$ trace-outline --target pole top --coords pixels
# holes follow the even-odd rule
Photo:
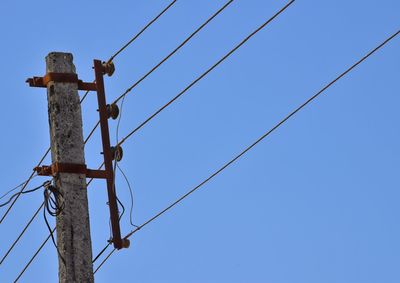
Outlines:
[[[50,72],[63,73],[76,73],[76,69],[73,63],[73,57],[72,53],[58,52],[50,52],[46,57],[46,73]]]

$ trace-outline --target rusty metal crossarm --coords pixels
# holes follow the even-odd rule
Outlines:
[[[112,74],[115,68],[102,63],[100,60],[94,60],[94,65],[95,77],[97,88],[98,107],[99,111],[101,135],[103,148],[104,164],[107,177],[106,180],[107,185],[108,201],[112,232],[112,241],[116,249],[120,249],[129,246],[125,240],[121,238],[121,234],[119,222],[119,216],[113,169],[112,163],[113,155],[111,151],[108,122],[109,114],[107,110],[103,74]]]
[[[59,173],[70,173],[81,174],[86,175],[87,178],[93,178],[106,179],[107,175],[105,170],[97,170],[87,169],[87,166],[84,164],[80,164],[60,163],[56,162],[50,166],[47,166],[35,167],[34,170],[40,176],[55,176]]]
[[[29,78],[25,81],[29,84],[30,87],[43,87],[43,88],[47,87],[48,83],[53,82],[76,83],[78,84],[78,90],[96,91],[97,89],[96,83],[92,83],[84,82],[81,80],[79,80],[77,74],[73,73],[59,73],[49,72],[43,77],[37,77]]]

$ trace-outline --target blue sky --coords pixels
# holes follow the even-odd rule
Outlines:
[[[239,161],[178,206],[138,232],[131,240],[131,248],[115,253],[96,275],[96,282],[146,282],[315,283],[351,283],[400,282],[399,178],[400,163],[399,96],[400,39],[396,38],[390,43],[330,89]],[[399,28],[400,2],[395,0],[337,1],[297,0],[290,8],[170,107],[124,144],[124,158],[120,164],[132,183],[135,197],[133,215],[135,224],[142,223],[208,176],[292,110]],[[51,51],[72,52],[79,77],[87,82],[93,80],[92,59],[107,59],[170,2],[166,1],[56,1],[25,2],[6,0],[0,3],[1,52],[3,65],[1,69],[3,112],[1,121],[2,185],[0,192],[4,192],[27,178],[49,144],[46,95],[44,89],[29,88],[24,82],[27,77],[45,74],[44,57]],[[126,97],[120,131],[122,137],[180,91],[286,3],[286,1],[236,0],[179,52]],[[179,1],[136,41],[115,59],[116,73],[106,80],[108,101],[114,99],[171,51],[187,36],[225,3],[225,1]],[[47,235],[48,231],[40,214],[0,269],[0,282],[11,282]],[[93,254],[97,254],[109,237],[105,183],[98,181],[88,187]],[[36,192],[22,197],[0,228],[0,256],[4,253],[42,201],[42,192]],[[57,257],[55,248],[49,242],[19,282],[57,282]],[[86,164],[94,169],[101,161],[101,135],[97,132],[86,147]],[[93,92],[82,106],[85,136],[97,120],[96,100]],[[122,176],[118,175],[117,188],[120,198],[129,209],[129,192]],[[123,235],[132,230],[126,216],[121,223]],[[111,135],[114,142],[116,123],[110,120]],[[31,186],[42,183],[45,179],[37,176]]]

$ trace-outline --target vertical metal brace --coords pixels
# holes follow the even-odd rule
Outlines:
[[[129,247],[129,240],[122,239],[119,222],[119,217],[117,201],[112,162],[113,159],[111,151],[109,131],[107,106],[106,102],[104,84],[104,79],[103,77],[107,70],[100,60],[94,60],[94,67],[97,90],[98,105],[100,118],[100,124],[105,168],[107,185],[108,201],[110,213],[112,231],[113,237],[112,241],[115,248],[118,249]]]

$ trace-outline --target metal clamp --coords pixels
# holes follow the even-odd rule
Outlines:
[[[115,66],[113,62],[112,61],[110,62],[103,62],[102,64],[103,70],[103,74],[107,74],[109,77],[112,76],[115,71]]]
[[[79,80],[77,74],[73,73],[61,73],[49,72],[43,77],[37,77],[29,78],[25,81],[29,84],[30,87],[47,87],[47,85],[51,82],[73,83],[77,83],[78,85],[78,89],[81,90],[96,91],[97,87],[95,83],[90,83],[84,82],[81,80]]]
[[[118,105],[114,103],[110,104],[107,104],[107,110],[108,118],[112,118],[114,120],[118,118],[120,111]]]
[[[55,176],[59,173],[60,173],[82,174],[89,178],[96,178],[105,179],[107,178],[106,173],[106,171],[102,170],[95,170],[87,169],[87,166],[84,164],[80,164],[62,163],[56,162],[49,166],[39,166],[34,168],[34,171],[40,176]]]

